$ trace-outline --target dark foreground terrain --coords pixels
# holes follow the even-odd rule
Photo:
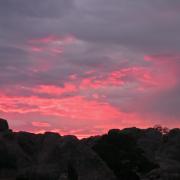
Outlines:
[[[0,119],[0,180],[82,180],[180,180],[180,129],[174,129],[165,134],[164,134],[157,128],[142,129],[132,128],[121,130],[111,130],[106,134],[102,136],[92,137],[83,140],[79,140],[74,136],[61,136],[58,134],[48,132],[44,134],[40,134],[36,135],[28,132],[12,132],[9,128],[6,120]]]

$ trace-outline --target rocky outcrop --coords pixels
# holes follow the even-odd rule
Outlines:
[[[35,134],[24,132],[15,132],[9,131],[5,134],[0,132],[0,179],[33,180],[99,180],[117,180],[113,173],[96,153],[92,149],[85,145],[79,140],[74,136],[65,136],[63,137],[58,134],[48,132],[44,134]],[[0,124],[0,128],[4,131],[8,130],[8,126],[7,121],[3,120]]]
[[[142,150],[138,145],[137,139],[141,136],[137,135],[137,131],[134,131],[134,129],[126,131],[126,130],[121,131],[116,129],[108,131],[108,134],[102,136],[92,148],[107,164],[110,169],[112,169],[118,180],[139,180],[141,179],[141,175],[145,174],[158,167],[158,164],[155,163],[147,158]],[[134,132],[136,133],[132,135],[133,131]]]
[[[8,122],[6,120],[2,119],[0,119],[0,132],[8,131],[9,129]]]
[[[100,137],[93,137],[85,139],[81,142],[91,147],[106,163],[113,171],[119,179],[130,180],[138,179],[143,180],[180,180],[180,129],[174,129],[165,134],[157,129],[153,128],[145,129],[131,128],[127,128],[122,130],[115,129],[109,131],[109,133]]]
[[[97,136],[79,140],[74,136],[61,136],[56,133],[47,132],[43,134],[36,134],[25,132],[14,132],[10,130],[7,121],[3,119],[0,119],[0,179],[9,180],[180,180],[180,129],[174,129],[164,134],[164,133],[156,128],[143,129],[133,128],[127,128],[122,130],[116,129],[111,129],[108,133],[101,136]]]

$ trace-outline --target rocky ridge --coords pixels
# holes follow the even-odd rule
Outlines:
[[[8,123],[5,119],[0,119],[0,179],[3,180],[180,180],[180,129],[174,129],[165,134],[154,128],[145,129],[131,128],[120,130],[117,129],[111,130],[105,135],[78,140],[75,136],[62,136],[56,133],[47,132],[43,134],[34,134],[26,132],[14,132],[9,129]]]

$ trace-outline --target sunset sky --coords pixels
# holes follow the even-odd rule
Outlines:
[[[53,131],[62,134],[74,134],[81,138],[92,135],[101,134],[112,128],[121,128],[134,126],[144,128],[159,124],[169,127],[180,127],[180,0],[158,0],[154,1],[148,0],[0,0],[0,117],[8,120],[12,129],[16,131],[28,131],[36,133],[47,131]]]

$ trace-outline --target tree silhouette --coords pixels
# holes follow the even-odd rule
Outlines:
[[[169,131],[169,128],[165,127],[160,126],[162,125],[154,125],[154,127],[153,128],[163,134],[165,134],[169,133],[170,129]]]

